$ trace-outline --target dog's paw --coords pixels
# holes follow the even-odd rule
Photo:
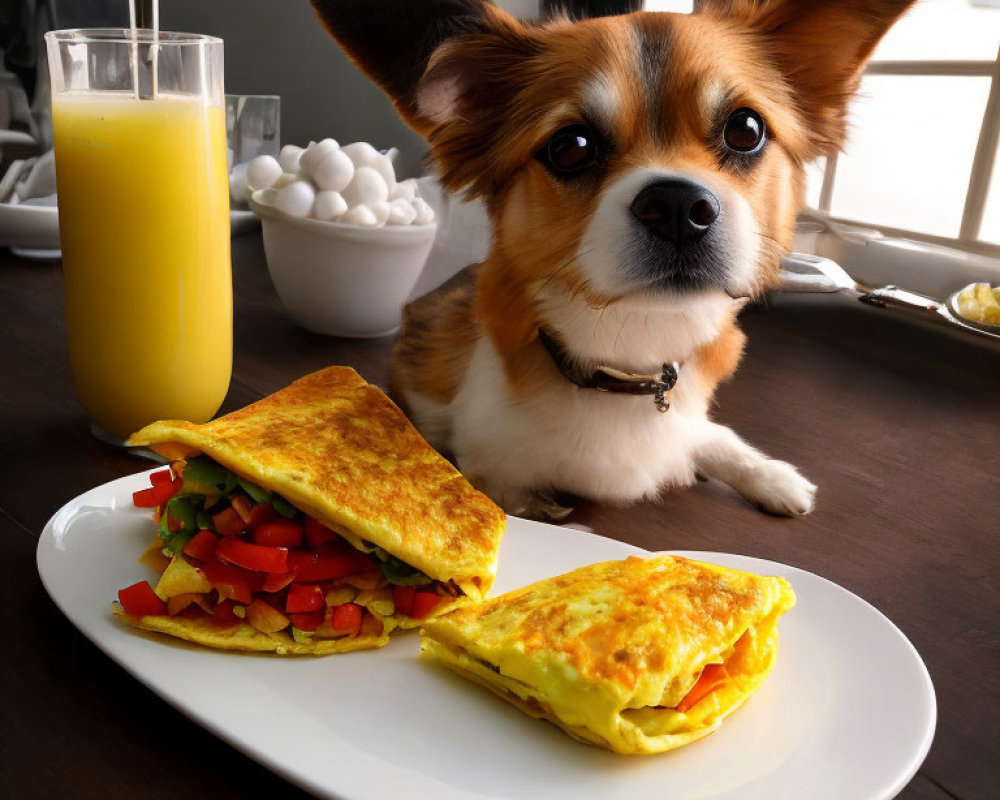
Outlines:
[[[572,513],[574,508],[560,505],[551,497],[545,494],[533,494],[525,505],[521,515],[534,519],[553,522],[560,522]]]
[[[800,474],[794,466],[782,461],[768,459],[757,465],[737,488],[748,500],[764,510],[774,514],[789,516],[805,515],[813,510],[815,502],[816,486]]]
[[[559,522],[572,513],[573,508],[560,505],[552,496],[546,493],[537,493],[524,490],[502,492],[497,496],[490,496],[509,514],[544,521]]]

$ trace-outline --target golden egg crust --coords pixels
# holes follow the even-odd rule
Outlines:
[[[785,578],[760,576],[673,556],[656,556],[595,564],[537,583],[427,622],[422,630],[421,655],[438,660],[488,688],[532,716],[548,719],[580,740],[622,753],[664,752],[708,735],[759,687],[773,666],[777,650],[777,618],[794,605],[795,595]],[[676,710],[709,664],[725,664],[728,680],[684,712]]]
[[[330,367],[301,378],[285,388],[250,405],[203,425],[177,420],[157,421],[129,437],[128,445],[150,447],[166,454],[179,445],[205,454],[237,474],[283,496],[291,503],[341,534],[357,547],[368,541],[439,581],[453,580],[472,601],[481,600],[493,583],[505,516],[502,510],[468,483],[460,473],[422,438],[396,405],[382,392],[348,367]]]
[[[265,653],[269,652],[281,655],[313,655],[320,656],[343,652],[381,647],[389,642],[390,629],[386,627],[380,636],[364,636],[324,639],[318,638],[296,642],[288,632],[262,633],[245,622],[228,627],[220,627],[207,618],[184,618],[168,616],[152,616],[134,617],[116,608],[112,613],[132,626],[152,632],[164,634],[200,645],[223,650]]]

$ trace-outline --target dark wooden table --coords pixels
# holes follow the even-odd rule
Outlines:
[[[740,372],[719,394],[717,416],[773,456],[789,460],[820,486],[817,509],[808,518],[791,520],[762,515],[714,481],[627,509],[583,504],[569,520],[651,550],[677,548],[737,552],[792,564],[834,580],[874,604],[902,629],[926,661],[937,691],[939,720],[934,744],[922,769],[900,796],[909,800],[996,800],[1000,795],[1000,427],[1000,355],[858,306],[775,302],[743,312],[750,345]],[[12,798],[194,799],[305,797],[302,792],[228,746],[156,697],[81,636],[49,600],[37,576],[34,553],[43,524],[65,501],[98,484],[147,467],[147,463],[95,440],[72,392],[62,316],[62,283],[58,265],[29,263],[2,252],[0,260],[0,530],[4,552],[0,590],[3,692],[0,796]],[[223,410],[235,409],[322,365],[350,364],[373,382],[384,383],[390,340],[354,341],[313,336],[296,328],[282,311],[265,269],[258,235],[234,239],[236,354],[233,382]],[[858,708],[858,728],[865,726],[865,709]]]

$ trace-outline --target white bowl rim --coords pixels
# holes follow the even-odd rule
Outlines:
[[[382,225],[378,227],[350,225],[334,221],[326,221],[289,215],[259,200],[258,196],[265,190],[257,190],[251,194],[248,202],[251,209],[260,217],[278,220],[309,231],[327,236],[348,237],[355,237],[365,240],[386,240],[387,236],[397,240],[424,239],[428,233],[434,233],[437,228],[437,221],[421,225]]]
[[[0,214],[7,215],[15,215],[58,216],[58,209],[56,206],[45,206],[25,203],[25,202],[16,203],[2,202],[0,205]]]

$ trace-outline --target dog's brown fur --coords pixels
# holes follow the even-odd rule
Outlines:
[[[594,287],[579,266],[579,247],[606,187],[629,170],[646,167],[707,176],[745,200],[752,211],[759,240],[752,294],[773,283],[804,197],[804,163],[843,142],[847,102],[878,39],[913,0],[705,0],[694,15],[644,13],[574,22],[563,17],[536,24],[520,22],[496,7],[477,0],[311,0],[323,21],[356,62],[385,88],[408,123],[428,139],[435,168],[445,188],[484,200],[494,225],[494,244],[484,262],[409,306],[393,359],[391,385],[402,399],[413,392],[446,407],[461,390],[474,346],[486,337],[501,361],[512,403],[526,401],[559,376],[536,335],[549,321],[538,301],[541,292],[602,310],[623,300]],[[597,75],[614,101],[613,118],[599,121],[612,144],[594,179],[576,183],[557,181],[534,156],[558,128],[583,121],[584,95]],[[715,338],[685,355],[685,368],[696,374],[705,402],[738,364],[745,340],[735,323],[737,304],[719,324]],[[754,108],[766,121],[769,143],[752,169],[738,169],[719,161],[719,115],[740,107]]]

